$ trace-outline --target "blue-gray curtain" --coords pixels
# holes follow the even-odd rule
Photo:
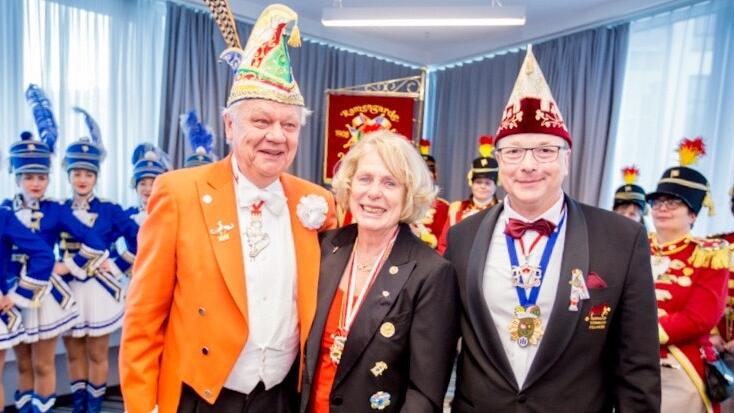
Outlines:
[[[164,87],[160,134],[160,146],[170,154],[176,166],[181,166],[188,149],[178,125],[179,115],[190,109],[195,109],[203,119],[215,132],[218,137],[215,151],[220,157],[229,151],[225,144],[221,115],[231,83],[229,68],[223,63],[218,63],[218,56],[226,47],[218,28],[206,11],[168,3],[168,21],[164,62]],[[324,141],[324,90],[421,74],[418,69],[377,58],[340,49],[333,46],[311,41],[306,38],[301,48],[289,48],[294,75],[299,84],[307,106],[314,112],[301,132],[299,148],[292,170],[298,176],[316,182],[321,182]],[[238,31],[242,44],[246,42],[252,27],[250,23],[238,22]]]
[[[610,135],[619,103],[628,35],[628,23],[609,28],[605,27],[588,30],[534,45],[533,50],[544,73],[573,138],[573,151],[570,175],[565,188],[573,197],[586,203],[598,204],[607,150],[611,148]],[[477,141],[479,135],[495,133],[525,54],[523,50],[496,55],[480,61],[450,67],[431,73],[435,94],[429,130],[433,131],[434,154],[440,171],[439,184],[442,188],[441,195],[452,200],[463,198],[469,195],[466,176],[471,160],[478,156]]]

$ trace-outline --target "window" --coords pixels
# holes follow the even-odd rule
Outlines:
[[[706,208],[700,213],[693,231],[697,235],[734,229],[734,219],[729,212],[729,191],[734,183],[734,124],[731,120],[730,109],[734,103],[734,57],[730,46],[734,40],[734,7],[730,1],[707,1],[631,23],[628,53],[617,132],[612,150],[611,170],[606,174],[603,206],[611,205],[614,190],[623,183],[620,170],[624,165],[635,164],[642,170],[639,183],[647,191],[653,191],[664,170],[679,163],[674,149],[683,137],[703,136],[708,153],[693,167],[704,174],[709,180],[717,211],[716,216],[708,217]]]
[[[43,88],[51,102],[59,129],[48,196],[59,198],[69,198],[71,191],[61,165],[67,145],[82,136],[89,136],[82,117],[71,110],[74,105],[87,110],[100,125],[107,156],[103,163],[96,191],[98,195],[126,205],[136,204],[136,197],[129,185],[132,169],[131,158],[134,147],[141,142],[158,143],[159,111],[160,106],[165,25],[165,3],[151,0],[115,0],[101,1],[79,0],[25,0],[21,2],[4,2],[0,7],[1,14],[5,14],[5,8],[20,7],[14,12],[23,18],[13,24],[16,37],[2,38],[0,42],[14,42],[21,45],[20,55],[13,56],[16,70],[0,72],[0,90],[8,97],[2,103],[15,105],[15,115],[0,110],[0,134],[4,160],[11,143],[18,139],[21,131],[28,130],[37,135],[30,108],[25,101],[23,93],[29,83],[35,83]],[[2,173],[0,197],[10,197],[17,191],[13,177]]]

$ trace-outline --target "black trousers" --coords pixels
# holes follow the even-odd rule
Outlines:
[[[183,384],[181,396],[177,412],[182,413],[294,413],[298,411],[300,399],[297,389],[298,362],[296,362],[284,381],[268,390],[265,389],[264,385],[261,381],[249,394],[240,393],[229,389],[223,388],[214,404],[211,404],[199,396],[190,386]]]

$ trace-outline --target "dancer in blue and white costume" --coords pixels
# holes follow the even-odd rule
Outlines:
[[[147,217],[147,203],[152,191],[155,178],[160,175],[172,169],[168,155],[160,149],[149,143],[144,143],[137,146],[134,151],[132,157],[133,171],[133,176],[131,180],[131,186],[137,193],[139,202],[138,206],[132,206],[125,210],[125,214],[139,226],[141,226]],[[134,260],[134,255],[127,251],[120,253],[113,249],[111,253],[111,258],[114,264],[113,268],[117,272],[123,273],[129,276]]]
[[[78,316],[77,305],[66,282],[60,277],[69,273],[69,268],[97,268],[106,258],[105,245],[59,202],[44,197],[49,183],[51,160],[57,138],[57,129],[49,101],[38,86],[31,84],[26,91],[26,98],[32,108],[34,118],[41,140],[33,139],[31,132],[22,132],[20,140],[10,146],[10,159],[11,173],[15,174],[19,192],[14,198],[5,200],[2,205],[12,209],[20,222],[37,235],[52,249],[59,241],[62,230],[71,233],[83,243],[80,250],[73,256],[67,257],[66,263],[56,263],[47,284],[31,303],[21,310],[25,333],[23,341],[14,347],[19,374],[15,399],[16,408],[20,413],[50,411],[55,402],[56,379],[55,362],[56,338],[71,328]],[[27,255],[15,254],[8,268],[8,274],[21,280],[26,271]]]
[[[123,296],[120,280],[122,273],[109,259],[102,267],[86,275],[69,277],[71,289],[79,305],[80,318],[64,338],[69,360],[69,375],[72,382],[73,411],[77,413],[86,412],[95,413],[100,411],[104,396],[109,368],[109,335],[121,327],[123,314]],[[101,239],[107,247],[111,248],[118,238],[123,237],[130,253],[134,255],[137,249],[136,240],[138,225],[128,217],[118,204],[96,197],[93,192],[105,153],[101,139],[99,126],[87,112],[79,108],[73,108],[83,115],[91,137],[83,137],[67,146],[64,163],[74,195],[63,204],[84,224]],[[65,254],[75,254],[81,245],[70,234],[62,235],[61,249]]]
[[[213,151],[214,135],[202,123],[198,121],[195,111],[192,110],[187,113],[180,116],[180,125],[184,134],[188,139],[192,153],[185,159],[184,166],[185,168],[205,165],[214,162],[217,158]]]
[[[0,206],[0,290],[3,294],[0,298],[0,377],[3,377],[3,370],[6,350],[20,343],[24,334],[21,317],[21,313],[16,306],[22,308],[30,306],[42,293],[47,284],[54,265],[54,257],[52,249],[39,237],[33,233],[18,220],[12,210]],[[21,254],[26,255],[25,270],[20,279],[15,282],[11,280],[6,270],[13,257]],[[0,413],[5,404],[3,383],[0,379]]]

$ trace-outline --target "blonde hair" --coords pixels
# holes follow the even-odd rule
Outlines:
[[[431,173],[418,151],[404,136],[385,130],[379,130],[365,135],[358,143],[351,147],[348,153],[343,157],[333,178],[332,185],[337,203],[344,210],[348,209],[348,204],[351,191],[351,183],[360,160],[368,153],[373,152],[377,153],[390,173],[405,189],[403,207],[399,217],[401,223],[414,223],[422,220],[435,199],[438,190],[433,181]]]

